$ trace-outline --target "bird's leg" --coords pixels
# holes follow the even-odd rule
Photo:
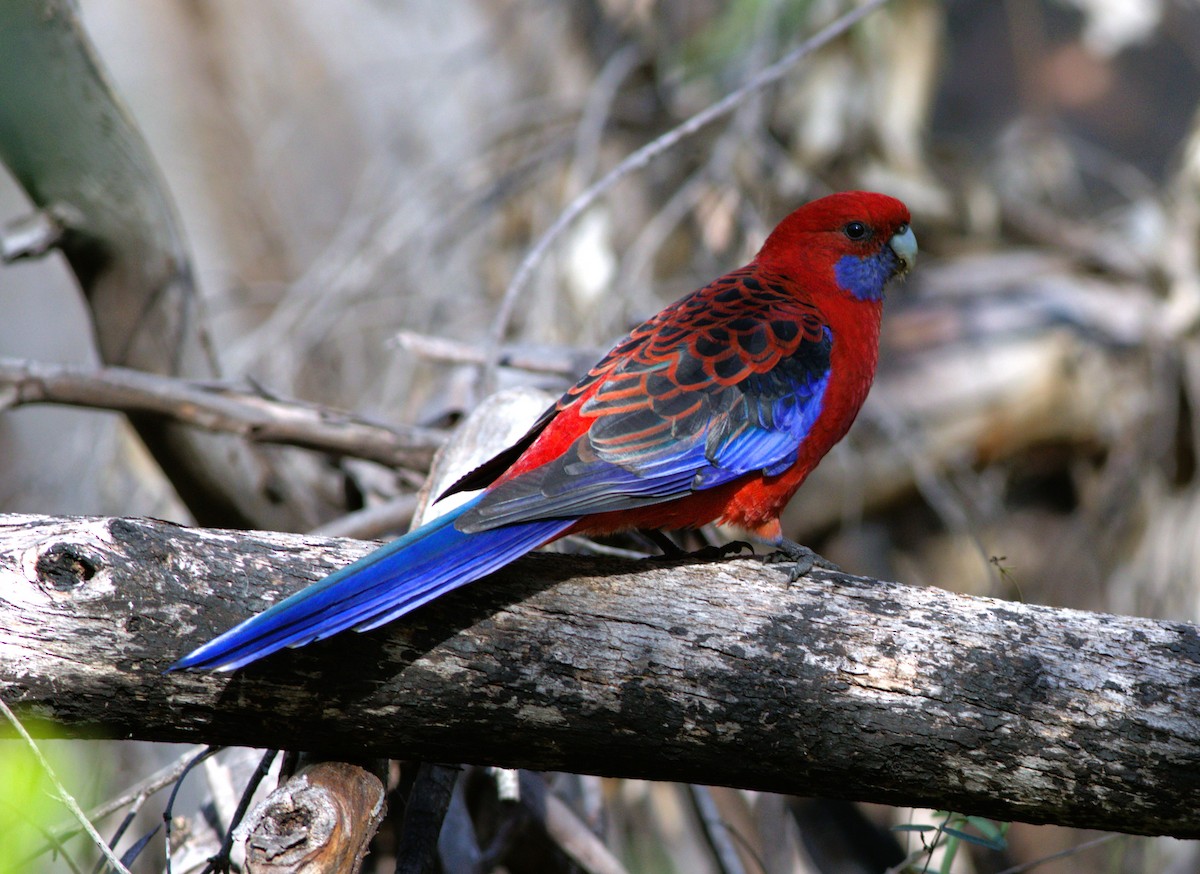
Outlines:
[[[679,558],[688,554],[668,535],[659,529],[638,529],[640,533],[660,549],[665,558]]]
[[[789,573],[789,584],[806,575],[815,567],[838,572],[842,570],[839,566],[821,556],[810,548],[784,537],[779,521],[775,520],[755,530],[756,534],[776,547],[776,551],[767,555],[763,560],[768,563],[793,561],[793,566]]]
[[[707,546],[693,552],[686,551],[678,545],[663,531],[656,529],[645,529],[640,532],[662,550],[664,557],[673,559],[688,557],[693,557],[711,560],[720,560],[748,549],[753,555],[754,550],[752,545],[745,541],[736,541],[714,546]]]

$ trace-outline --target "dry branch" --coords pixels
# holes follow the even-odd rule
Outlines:
[[[386,426],[340,411],[296,401],[273,398],[225,384],[185,380],[117,367],[93,368],[39,363],[0,358],[0,410],[27,404],[50,403],[155,416],[213,432],[235,434],[254,442],[295,446],[333,454],[364,459],[391,466],[427,469],[435,451],[445,439],[444,432],[410,426]]]
[[[189,529],[149,520],[7,517],[0,529],[0,693],[26,720],[40,720],[59,733],[292,748],[433,761],[457,761],[724,785],[954,809],[1000,818],[1185,837],[1200,837],[1200,635],[1195,625],[1022,605],[828,573],[787,587],[783,571],[749,560],[710,564],[537,555],[369,636],[349,635],[276,657],[234,675],[160,673],[175,657],[241,618],[369,549],[367,544],[290,535]]]

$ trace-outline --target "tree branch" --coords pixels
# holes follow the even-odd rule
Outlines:
[[[161,674],[175,657],[268,603],[366,552],[368,544],[289,535],[189,529],[150,520],[0,517],[0,693],[25,720],[41,719],[57,733],[278,747],[682,781],[952,809],[1005,819],[1184,837],[1200,837],[1200,628],[1189,624],[1024,605],[829,573],[788,586],[783,571],[749,559],[710,564],[536,555],[368,636],[351,634],[275,657],[236,674]]]
[[[374,461],[388,466],[427,469],[437,448],[445,441],[445,433],[412,426],[388,426],[363,420],[351,414],[297,401],[271,398],[226,384],[192,381],[117,367],[92,368],[29,362],[0,357],[0,410],[31,403],[50,403],[151,415],[214,432],[235,434],[254,442],[287,445]]]

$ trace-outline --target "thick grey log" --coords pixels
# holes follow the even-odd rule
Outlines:
[[[829,573],[788,586],[783,571],[749,559],[716,563],[614,560],[538,554],[369,635],[347,634],[230,674],[161,674],[174,658],[236,621],[367,550],[367,544],[286,535],[202,530],[132,519],[61,519],[0,516],[0,694],[21,713],[69,734],[292,748],[437,761],[461,761],[712,784],[954,809],[999,818],[1185,837],[1200,837],[1200,630],[1195,625],[1024,605]]]

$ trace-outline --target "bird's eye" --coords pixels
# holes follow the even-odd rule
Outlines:
[[[843,231],[847,238],[853,241],[860,241],[866,238],[869,232],[868,227],[863,222],[857,221],[852,221],[844,226]]]

